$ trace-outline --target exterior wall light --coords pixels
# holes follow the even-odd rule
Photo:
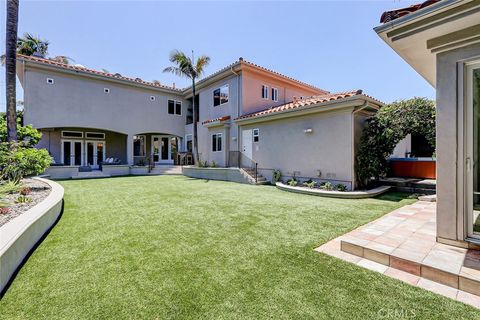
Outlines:
[[[313,133],[313,129],[312,128],[308,128],[304,130],[305,135],[306,134]]]

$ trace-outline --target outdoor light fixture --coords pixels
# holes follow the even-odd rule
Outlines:
[[[313,133],[313,129],[312,128],[308,128],[304,130],[304,133],[308,134],[309,133]]]

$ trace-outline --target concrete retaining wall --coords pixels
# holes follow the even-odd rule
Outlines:
[[[107,175],[114,176],[125,176],[130,174],[130,166],[128,165],[103,165],[102,168],[102,172]]]
[[[182,170],[183,175],[194,178],[213,180],[230,181],[240,183],[250,184],[248,177],[243,174],[238,168],[202,168],[191,166],[184,166]]]
[[[77,175],[78,173],[79,166],[52,166],[48,168],[47,168],[44,175],[48,175],[51,179],[69,179],[73,176]]]
[[[53,181],[37,178],[40,180],[49,184],[51,188],[51,192],[46,199],[24,213],[0,227],[0,292],[3,292],[13,275],[30,251],[56,221],[61,213],[64,193],[63,187]]]

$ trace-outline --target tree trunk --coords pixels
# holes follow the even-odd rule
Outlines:
[[[196,93],[195,84],[195,78],[192,78],[192,92],[193,96],[192,100],[193,114],[193,144],[194,162],[197,167],[200,163],[199,164],[200,159],[198,149],[198,144],[197,123],[197,119],[198,115],[197,114],[197,110],[195,104]]]
[[[17,39],[18,17],[19,0],[7,0],[7,9],[6,32],[6,57],[5,61],[6,73],[6,107],[7,129],[7,141],[17,141],[16,112],[16,57]]]

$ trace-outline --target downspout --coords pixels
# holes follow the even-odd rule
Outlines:
[[[240,113],[241,109],[240,98],[241,98],[240,93],[240,74],[234,71],[233,66],[229,68],[231,69],[230,70],[233,74],[237,76],[237,116],[238,118],[241,114]],[[237,124],[236,136],[237,146],[237,151],[240,151],[240,136],[239,138],[240,132],[240,125]]]
[[[352,126],[351,124],[352,132],[351,139],[352,143],[351,147],[352,159],[352,178],[351,176],[352,182],[352,190],[355,190],[356,186],[356,182],[355,157],[356,156],[355,151],[355,114],[365,109],[369,106],[369,102],[365,101],[362,105],[357,108],[354,108],[351,115],[352,115]]]

